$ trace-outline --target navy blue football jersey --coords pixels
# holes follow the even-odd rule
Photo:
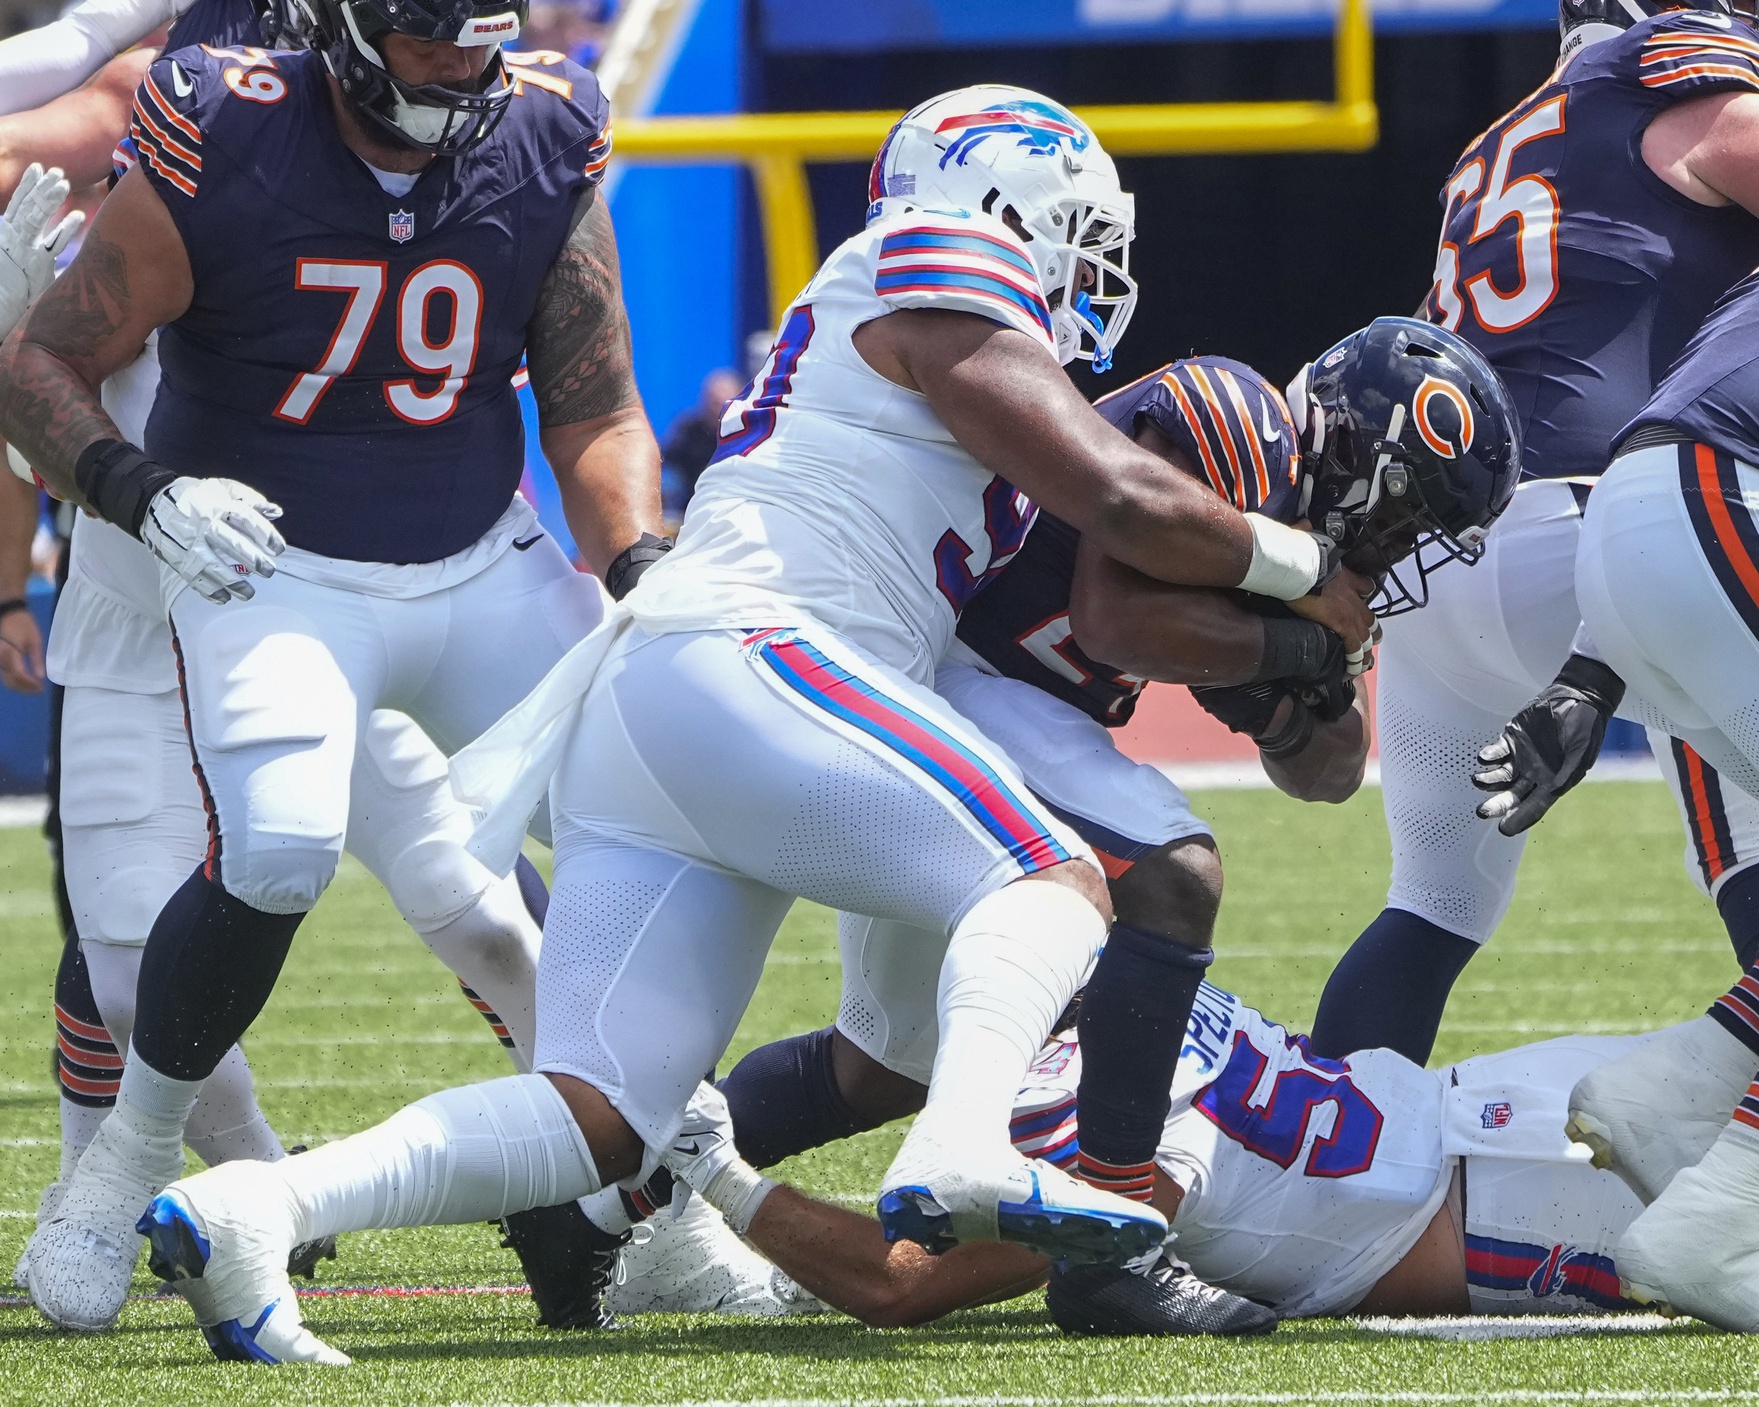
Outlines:
[[[1743,280],[1713,312],[1649,401],[1626,430],[1625,435],[1645,426],[1665,426],[1749,464],[1759,464],[1759,276],[1759,272]]]
[[[1580,51],[1533,94],[1468,147],[1441,193],[1444,216],[1434,283],[1424,316],[1461,334],[1482,352],[1504,379],[1522,419],[1526,477],[1596,475],[1606,467],[1612,438],[1645,399],[1720,296],[1759,262],[1759,222],[1738,206],[1712,208],[1694,202],[1659,179],[1641,158],[1641,137],[1651,118],[1670,104],[1716,92],[1759,91],[1759,35],[1723,15],[1701,11],[1671,11]]]
[[[1288,523],[1298,515],[1300,460],[1298,440],[1283,398],[1251,368],[1221,357],[1195,357],[1161,368],[1095,403],[1097,411],[1133,439],[1145,420],[1169,438],[1186,467],[1241,511],[1259,511]],[[966,606],[956,627],[959,638],[1003,675],[1027,682],[1071,703],[1108,727],[1122,726],[1130,718],[1146,680],[1089,657],[1074,640],[1068,617],[1080,533],[1067,522],[1040,511],[1022,549]]]
[[[253,47],[263,43],[261,30],[262,10],[256,0],[196,0],[171,26],[163,51],[167,54],[186,47],[204,44],[220,47]]]
[[[562,249],[579,197],[600,179],[610,150],[607,106],[592,75],[555,54],[508,55],[517,95],[488,139],[462,157],[435,159],[404,196],[390,196],[341,138],[319,55],[203,45],[160,57],[137,92],[129,142],[184,239],[195,284],[191,306],[160,337],[161,386],[144,437],[148,453],[182,474],[240,479],[283,507],[282,531],[292,545],[342,559],[399,563],[433,561],[469,547],[505,512],[523,473],[523,425],[511,379],[520,364],[540,285]]]

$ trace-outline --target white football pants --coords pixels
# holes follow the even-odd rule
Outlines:
[[[600,1089],[651,1149],[671,1141],[690,1093],[723,1054],[755,988],[771,941],[796,896],[929,930],[939,945],[976,902],[1014,880],[1090,852],[1027,791],[1015,767],[937,695],[822,631],[719,631],[652,636],[632,627],[599,670],[551,788],[557,861],[538,984],[538,1071],[568,1074]]]
[[[1576,556],[1582,521],[1572,485],[1559,479],[1522,482],[1476,565],[1453,563],[1432,575],[1428,606],[1389,620],[1377,655],[1380,678],[1378,700],[1383,800],[1394,852],[1388,906],[1416,914],[1450,932],[1483,943],[1494,931],[1511,903],[1526,836],[1506,837],[1474,814],[1483,796],[1469,781],[1478,749],[1499,734],[1510,718],[1552,680],[1566,659],[1580,618],[1576,595]],[[1687,855],[1687,873],[1705,889],[1708,867],[1698,862],[1698,835],[1725,836],[1712,879],[1717,883],[1759,858],[1759,804],[1722,787],[1717,805],[1682,802],[1682,815],[1700,819]],[[1656,755],[1678,798],[1705,793],[1684,758],[1662,748]]]

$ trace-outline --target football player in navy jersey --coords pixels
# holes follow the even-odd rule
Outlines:
[[[499,42],[516,37],[523,6],[429,10],[356,1],[317,6],[306,54],[204,46],[158,61],[141,87],[131,136],[142,160],[118,185],[79,258],[5,347],[0,425],[54,490],[138,537],[160,558],[210,832],[210,853],[155,924],[121,1096],[32,1255],[33,1291],[50,1316],[93,1317],[126,1294],[140,1207],[181,1165],[181,1129],[196,1089],[265,1001],[298,923],[332,876],[343,834],[356,733],[376,706],[403,707],[449,748],[465,743],[523,693],[602,613],[599,588],[573,571],[514,496],[523,459],[510,375],[527,355],[545,437],[576,536],[620,592],[659,554],[657,454],[633,385],[612,232],[595,188],[610,151],[604,102],[591,75],[549,55],[503,59]],[[164,379],[142,450],[123,441],[97,401],[96,387],[161,326]]]
[[[1759,800],[1759,531],[1753,508],[1759,497],[1759,277],[1749,275],[1717,307],[1643,409],[1619,435],[1615,456],[1589,504],[1576,563],[1575,583],[1582,619],[1570,659],[1554,681],[1480,755],[1479,786],[1493,793],[1482,808],[1484,817],[1523,829],[1537,821],[1592,763],[1612,712],[1619,708],[1692,748],[1748,800]],[[1759,963],[1749,958],[1744,975],[1707,1012],[1580,1081],[1569,1098],[1569,1133],[1650,1204],[1620,1241],[1618,1261],[1628,1294],[1742,1333],[1759,1329]],[[1759,121],[1759,99],[1744,98],[1748,122]],[[1759,194],[1753,170],[1731,174]]]
[[[1364,931],[1328,981],[1312,1030],[1315,1049],[1327,1055],[1386,1044],[1421,1062],[1429,1057],[1453,981],[1507,912],[1524,846],[1515,826],[1489,827],[1474,822],[1473,756],[1564,665],[1578,618],[1573,573],[1584,501],[1609,459],[1612,441],[1722,294],[1759,262],[1759,121],[1759,53],[1747,8],[1720,0],[1683,10],[1649,0],[1560,0],[1561,62],[1549,79],[1467,148],[1446,182],[1434,283],[1422,313],[1475,345],[1504,378],[1520,412],[1526,476],[1476,570],[1436,576],[1429,609],[1388,623],[1378,660],[1383,799],[1394,848],[1387,907]],[[1759,810],[1685,745],[1653,732],[1650,739],[1688,825],[1687,872],[1716,900],[1744,966],[1759,946]]]
[[[1042,511],[1022,550],[961,612],[956,643],[936,674],[936,690],[1017,762],[1028,785],[1102,857],[1116,917],[1083,997],[1080,1176],[1122,1195],[1147,1199],[1191,999],[1186,980],[1209,965],[1223,876],[1212,834],[1166,775],[1118,753],[1106,730],[1125,723],[1148,680],[1185,683],[1209,710],[1254,739],[1276,784],[1297,797],[1343,801],[1361,781],[1368,727],[1356,703],[1351,664],[1339,638],[1260,596],[1163,584],[1099,553],[1071,526]],[[1469,557],[1512,493],[1519,466],[1513,409],[1494,372],[1458,337],[1412,319],[1384,319],[1331,349],[1297,383],[1297,414],[1249,367],[1218,357],[1196,357],[1162,369],[1096,403],[1104,418],[1241,508],[1293,522],[1311,513],[1369,579],[1387,577],[1386,602],[1410,599],[1396,567],[1417,545]],[[845,914],[839,924],[845,986],[835,1026],[754,1050],[722,1081],[741,1154],[758,1168],[920,1108],[934,1050],[933,935],[905,924]],[[1050,1309],[1072,1331],[1252,1333],[1272,1324],[1260,1307],[1176,1273],[1170,1257],[1143,1273],[1103,1266],[1058,1269],[1051,1276]]]

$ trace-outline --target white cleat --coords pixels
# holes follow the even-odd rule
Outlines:
[[[955,1153],[930,1136],[909,1135],[882,1183],[878,1214],[887,1240],[910,1239],[936,1255],[966,1241],[1006,1241],[1022,1244],[1060,1263],[1122,1265],[1160,1247],[1169,1232],[1164,1217],[1152,1208],[1090,1186],[1042,1160],[1026,1160],[1010,1148],[1000,1154]]]
[[[126,1300],[141,1245],[134,1224],[151,1198],[182,1171],[183,1150],[180,1139],[152,1139],[136,1131],[116,1112],[111,1112],[84,1153],[52,1219],[35,1233],[26,1248],[28,1289],[34,1305],[57,1328],[100,1332],[113,1326]]]
[[[1707,1015],[1663,1030],[1626,1056],[1594,1070],[1577,1083],[1569,1099],[1568,1137],[1592,1149],[1593,1165],[1617,1174],[1646,1204],[1656,1200],[1678,1172],[1697,1163],[1717,1139],[1753,1079],[1759,1058]]]
[[[778,1316],[816,1312],[823,1307],[763,1257],[746,1245],[700,1196],[692,1195],[677,1217],[666,1207],[635,1229],[633,1240],[620,1251],[615,1281],[605,1296],[607,1308],[618,1314],[667,1313],[716,1313],[755,1316]]]
[[[286,1265],[295,1237],[285,1190],[270,1164],[242,1161],[226,1164],[170,1186],[151,1201],[138,1227],[151,1246],[152,1268],[190,1302],[208,1345],[218,1360],[275,1364],[296,1362],[345,1367],[352,1361],[304,1328]]]
[[[65,1191],[65,1184],[57,1180],[47,1185],[41,1194],[34,1227],[39,1230],[51,1221],[59,1207]],[[15,1288],[28,1290],[29,1244],[27,1239],[26,1247],[20,1254],[13,1273],[13,1284]]]
[[[1731,1332],[1759,1332],[1759,1137],[1731,1128],[1695,1166],[1681,1170],[1661,1196],[1627,1228],[1617,1247],[1615,1259],[1625,1297],[1668,1313],[1690,1315]]]

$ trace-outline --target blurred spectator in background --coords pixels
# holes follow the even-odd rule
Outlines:
[[[592,67],[600,56],[618,6],[617,0],[533,0],[516,48],[524,51],[549,50],[560,52],[583,66]]]
[[[697,482],[712,457],[718,442],[720,418],[727,402],[741,393],[743,381],[736,371],[719,367],[704,378],[698,403],[675,418],[662,438],[662,490],[664,515],[670,524],[680,521]]]

